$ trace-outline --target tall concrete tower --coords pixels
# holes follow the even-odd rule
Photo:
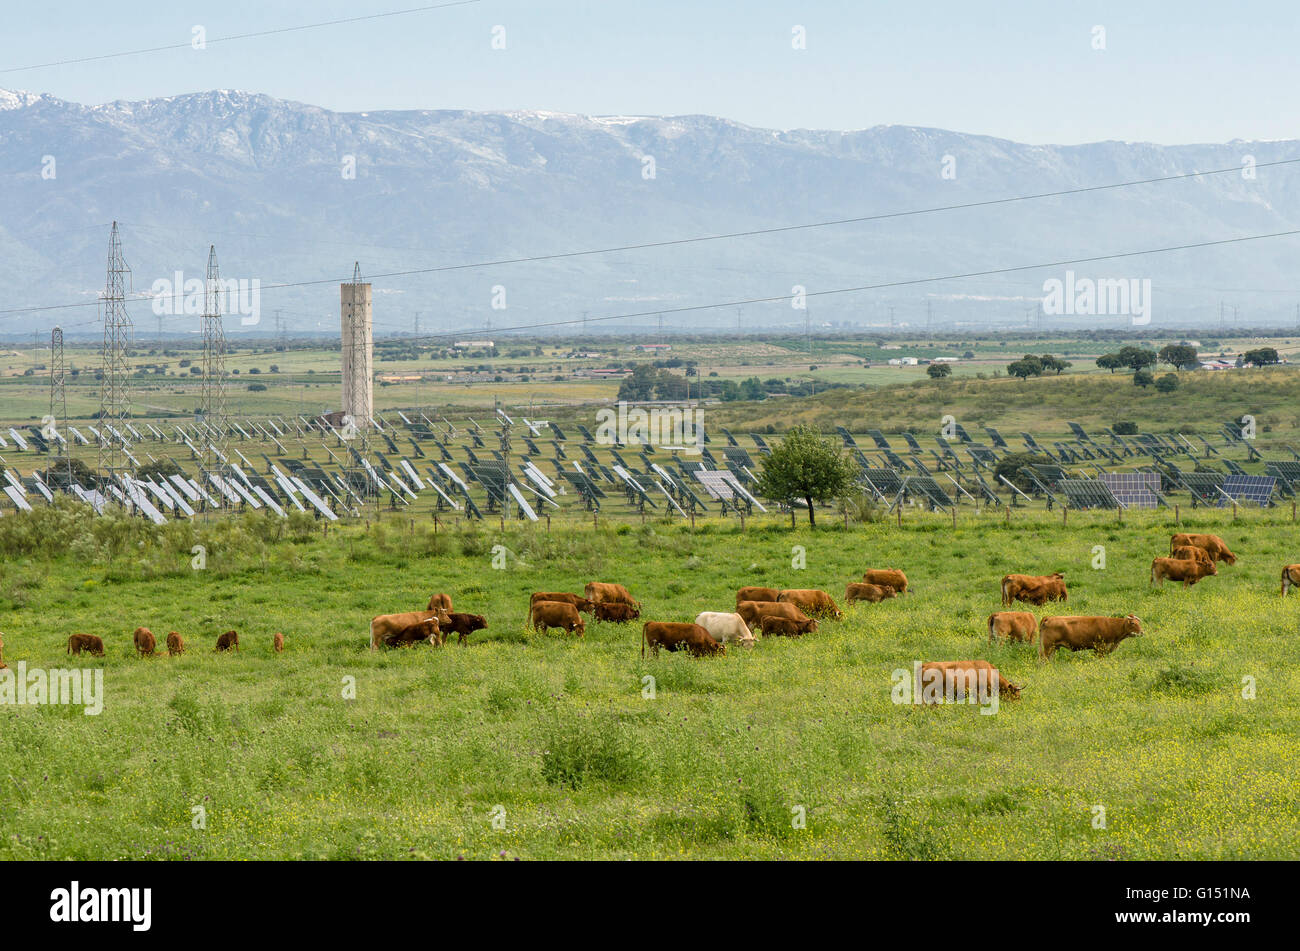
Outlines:
[[[362,282],[358,263],[354,269],[354,282],[341,284],[342,376],[342,410],[344,414],[352,416],[358,429],[364,431],[369,428],[373,412],[373,325],[371,284]]]

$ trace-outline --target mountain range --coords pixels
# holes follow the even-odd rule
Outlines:
[[[110,222],[118,221],[136,299],[128,306],[138,334],[198,332],[194,315],[159,315],[145,296],[170,282],[203,278],[209,245],[215,245],[224,278],[260,283],[258,320],[228,319],[228,333],[272,332],[280,320],[288,332],[338,332],[338,283],[359,272],[374,285],[376,333],[481,334],[540,324],[571,334],[587,314],[589,330],[655,330],[653,315],[602,321],[612,315],[664,313],[665,332],[846,328],[1123,326],[1125,315],[1043,315],[1044,282],[1067,276],[1150,281],[1151,325],[1221,324],[1293,326],[1300,306],[1296,237],[938,281],[925,279],[1300,229],[1300,164],[1241,169],[1300,157],[1297,141],[1170,145],[1110,141],[1076,146],[1033,145],[938,129],[888,125],[858,131],[768,130],[709,116],[586,116],[545,112],[391,111],[343,113],[257,94],[225,90],[132,102],[83,105],[40,94],[0,90],[0,277],[13,289],[0,312],[0,335],[32,335],[60,322],[72,334],[97,332],[95,300],[104,286]],[[935,208],[1219,169],[1225,174],[751,236],[476,267],[470,265]],[[770,298],[781,300],[671,313],[676,308]],[[791,305],[798,286],[810,293],[806,312]],[[894,286],[826,295],[818,292],[876,285]],[[72,302],[76,308],[12,312]]]

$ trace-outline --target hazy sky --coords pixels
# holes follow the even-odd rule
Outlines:
[[[29,89],[85,103],[164,96],[217,88],[238,88],[345,110],[466,108],[476,110],[536,109],[597,114],[714,114],[763,127],[857,129],[882,124],[920,124],[1044,144],[1116,139],[1176,143],[1300,137],[1300,58],[1295,55],[1300,6],[1295,0],[1257,0],[1227,4],[1188,0],[1101,2],[1026,0],[932,0],[928,2],[729,0],[483,0],[464,6],[190,48],[15,72],[0,71],[0,88]],[[203,26],[209,39],[422,6],[431,0],[233,0],[219,4],[189,0],[77,0],[51,5],[5,0],[0,17],[0,69],[190,41],[194,25]],[[491,48],[496,26],[505,27],[505,50]],[[794,27],[806,30],[806,49],[793,49]],[[1104,28],[1104,50],[1097,49],[1096,27]]]

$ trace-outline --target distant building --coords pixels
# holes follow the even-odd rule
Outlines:
[[[492,349],[496,346],[493,340],[480,340],[478,341],[461,341],[453,343],[453,348],[458,349]]]
[[[645,352],[666,352],[671,351],[672,346],[668,344],[645,344],[635,345],[633,349]]]

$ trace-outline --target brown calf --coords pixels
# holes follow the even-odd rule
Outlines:
[[[601,602],[594,605],[594,616],[596,620],[620,623],[628,622],[640,618],[640,610],[630,604]]]
[[[98,636],[80,633],[69,636],[66,653],[71,654],[90,653],[100,657],[104,657],[104,647],[102,639]]]
[[[815,630],[816,622],[810,618],[802,621],[769,615],[761,618],[760,625],[761,633],[765,636],[773,635],[778,636],[797,637]]]
[[[995,638],[1033,643],[1038,629],[1038,621],[1032,612],[997,612],[989,616],[987,624],[989,643],[993,643]]]
[[[551,628],[559,628],[568,632],[577,632],[581,637],[585,637],[585,624],[574,605],[561,602],[539,601],[532,605],[530,616],[530,625],[536,629],[540,629],[544,632]]]
[[[280,632],[275,632],[273,639],[273,648],[275,653],[282,653],[284,649],[284,635]]]
[[[133,639],[136,650],[140,656],[154,656],[156,649],[156,641],[155,637],[149,629],[144,627],[138,627],[133,634]]]
[[[872,603],[877,603],[883,600],[896,597],[898,591],[892,586],[869,583],[850,583],[846,586],[845,597],[847,605],[861,601]]]
[[[185,653],[185,645],[183,637],[177,632],[173,631],[166,636],[166,645],[169,656],[176,656]]]
[[[1151,584],[1162,584],[1165,579],[1181,581],[1185,587],[1193,585],[1206,576],[1217,575],[1217,568],[1212,562],[1206,563],[1191,559],[1157,558],[1151,563]]]
[[[695,657],[725,653],[725,647],[712,637],[704,627],[693,623],[655,622],[651,621],[644,624],[641,655],[644,659],[647,645],[657,658],[660,646],[670,651],[685,650]]]
[[[447,623],[441,624],[442,638],[445,642],[446,637],[452,633],[457,633],[459,645],[465,645],[469,635],[476,631],[485,629],[489,626],[484,616],[466,613],[449,613],[447,617]]]
[[[214,652],[225,652],[233,649],[240,653],[238,634],[232,630],[219,635]]]

